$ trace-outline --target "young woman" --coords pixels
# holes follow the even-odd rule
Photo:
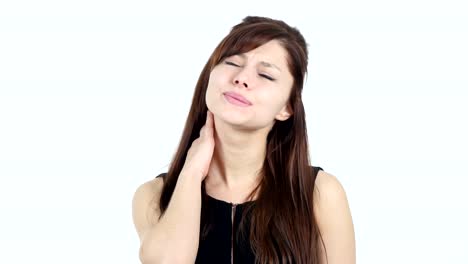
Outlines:
[[[337,179],[320,168],[310,165],[304,109],[301,96],[308,60],[307,44],[300,32],[282,21],[268,18],[248,16],[231,30],[214,51],[202,71],[196,86],[190,111],[179,146],[167,172],[139,186],[133,197],[133,220],[141,242],[139,257],[143,264],[158,263],[274,263],[355,264],[355,242],[353,224],[345,192]]]

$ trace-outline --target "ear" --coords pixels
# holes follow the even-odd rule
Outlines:
[[[276,120],[280,121],[284,121],[288,119],[293,114],[292,109],[289,103],[285,105],[281,110],[275,117]]]

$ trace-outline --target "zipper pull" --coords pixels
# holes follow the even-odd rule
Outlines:
[[[232,226],[231,233],[231,264],[235,263],[234,262],[233,257],[234,257],[233,253],[234,241],[234,218],[237,204],[233,203],[232,202],[231,213],[231,222]]]

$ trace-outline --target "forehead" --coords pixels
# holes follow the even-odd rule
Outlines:
[[[249,59],[249,58],[258,57],[258,58],[278,65],[279,66],[284,66],[281,68],[285,68],[287,64],[288,53],[283,47],[278,40],[272,40],[254,49],[249,51],[242,54],[242,57]]]

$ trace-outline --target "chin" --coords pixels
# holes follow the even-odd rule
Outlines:
[[[244,115],[241,113],[233,111],[228,111],[223,111],[219,113],[218,118],[222,120],[221,121],[234,125],[241,125],[246,123],[247,121],[248,123],[248,118]]]

